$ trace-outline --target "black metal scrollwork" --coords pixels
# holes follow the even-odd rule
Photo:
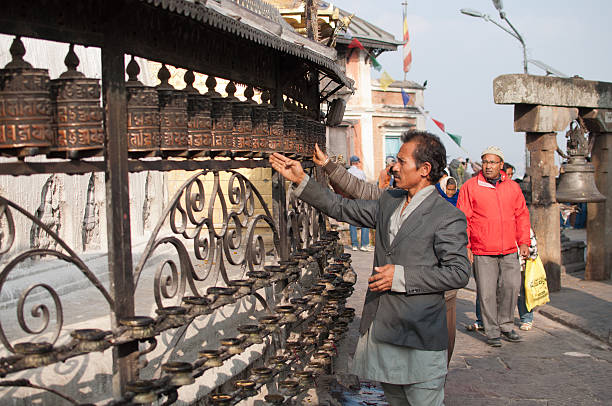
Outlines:
[[[193,296],[202,296],[204,293],[196,283],[221,276],[225,283],[229,282],[227,266],[239,267],[244,272],[264,266],[266,254],[270,252],[276,253],[277,259],[280,242],[275,223],[265,201],[260,193],[245,176],[231,170],[225,194],[221,180],[220,171],[210,171],[204,170],[195,174],[184,183],[177,191],[162,214],[134,271],[135,285],[138,286],[138,281],[148,260],[160,245],[171,244],[178,254],[178,261],[167,260],[158,267],[155,276],[155,298],[158,307],[163,307],[163,299],[177,299],[179,303],[188,288]],[[171,232],[193,242],[193,256],[197,260],[198,270],[194,265],[188,250],[183,241],[173,236],[160,238],[163,225],[169,222]],[[265,239],[257,232],[262,225],[268,228],[272,236],[272,247],[266,249]],[[210,196],[206,195],[205,183],[211,174],[213,183],[210,189]],[[218,209],[221,222],[215,225],[215,214]],[[256,214],[256,202],[263,208],[263,213]]]
[[[15,240],[15,229],[11,209],[25,216],[56,241],[62,251],[51,249],[30,249],[20,253],[11,259],[0,272],[0,293],[4,287],[10,273],[18,268],[16,267],[29,258],[35,258],[49,256],[72,264],[78,268],[81,272],[101,293],[112,309],[114,305],[114,301],[98,279],[77,254],[53,231],[37,218],[18,205],[0,196],[0,219],[6,219],[7,229],[1,233],[0,250],[0,255],[8,254]],[[39,336],[49,332],[51,313],[55,314],[54,328],[51,334],[50,344],[55,344],[61,332],[63,325],[63,310],[60,299],[56,291],[49,284],[37,283],[23,290],[17,304],[17,314],[18,324],[22,331],[31,336]],[[27,323],[26,301],[32,292],[40,289],[44,290],[52,297],[54,309],[49,309],[48,305],[41,303],[33,304],[29,312],[31,317],[40,321],[39,325],[36,329]],[[0,340],[9,352],[15,353],[14,348],[8,338],[0,319]]]
[[[310,245],[310,243],[318,238],[320,233],[321,225],[324,222],[323,217],[324,215],[306,203],[296,198],[293,193],[289,193],[287,214],[288,234],[290,238],[291,250],[302,249]]]

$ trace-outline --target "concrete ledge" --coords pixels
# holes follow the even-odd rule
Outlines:
[[[612,83],[586,80],[577,78],[562,78],[546,76],[539,76],[520,74],[505,74],[494,79],[493,83],[494,103],[499,104],[522,104],[590,108],[612,108]]]

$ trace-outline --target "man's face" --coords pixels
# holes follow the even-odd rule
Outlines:
[[[447,184],[445,193],[448,197],[452,197],[456,194],[457,188],[458,187],[454,184]]]
[[[417,168],[416,163],[413,157],[413,153],[417,146],[416,142],[412,141],[402,145],[397,155],[397,162],[392,167],[396,187],[406,190],[410,189],[418,185],[421,181],[423,177],[428,175],[430,170],[430,164],[426,163],[419,168]]]
[[[506,171],[505,171],[509,179],[512,179],[513,177],[513,173],[514,169],[512,167],[508,167]]]
[[[500,170],[501,172],[503,166],[503,162],[499,156],[492,154],[487,154],[482,157],[482,171],[485,178],[491,180],[497,179],[500,175]]]

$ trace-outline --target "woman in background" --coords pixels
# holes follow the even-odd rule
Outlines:
[[[456,179],[450,176],[446,176],[441,179],[439,183],[435,185],[440,195],[448,201],[455,206],[457,205],[458,193],[458,189]]]

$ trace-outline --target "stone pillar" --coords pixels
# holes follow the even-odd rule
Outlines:
[[[608,199],[602,203],[589,203],[587,209],[588,213],[587,222],[587,262],[585,276],[585,280],[605,280],[610,279],[612,266],[612,217],[612,177],[611,173],[612,159],[612,110],[592,110],[584,115],[585,121],[590,131],[596,135],[591,155],[593,164],[595,168],[595,180],[597,188]]]
[[[556,201],[556,177],[558,170],[554,162],[554,156],[557,144],[556,139],[556,133],[552,132],[544,133],[528,132],[526,136],[526,145],[530,155],[530,165],[527,171],[531,179],[531,204],[529,208],[532,227],[536,235],[538,243],[538,252],[546,270],[549,291],[560,291],[561,283],[560,279],[561,271],[561,255],[559,205]]]

